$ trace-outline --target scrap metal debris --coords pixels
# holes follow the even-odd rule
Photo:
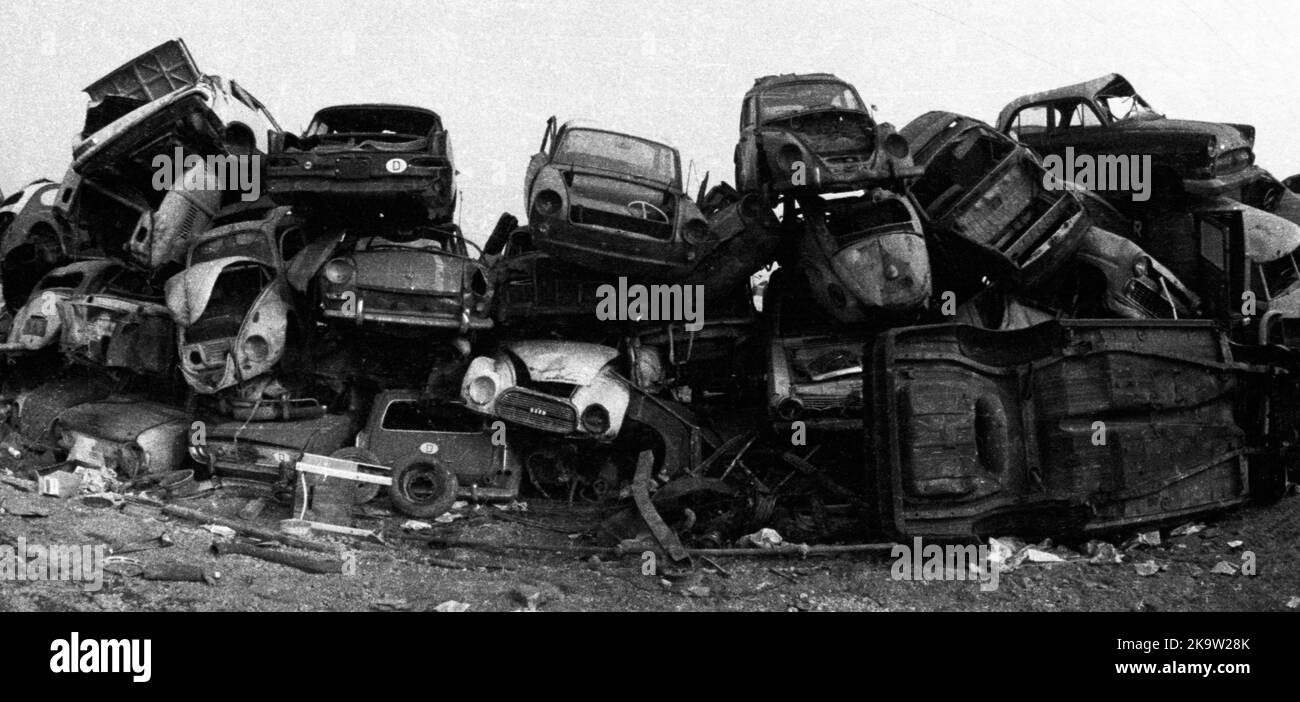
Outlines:
[[[1254,164],[1254,127],[1163,119],[1119,74],[1011,101],[993,125],[955,112],[929,111],[899,129],[877,120],[856,87],[828,73],[764,75],[744,95],[732,185],[702,177],[694,194],[679,149],[657,139],[551,118],[525,170],[525,222],[504,212],[492,232],[461,232],[451,139],[440,114],[418,105],[351,104],[322,107],[302,134],[290,134],[238,83],[201,72],[180,39],[156,47],[90,85],[84,129],[61,183],[39,178],[1,206],[0,254],[3,456],[43,494],[193,521],[220,537],[213,548],[317,573],[338,573],[338,563],[235,542],[238,535],[337,556],[341,537],[378,542],[398,528],[437,547],[549,550],[595,557],[653,553],[681,565],[696,557],[725,578],[714,557],[878,553],[905,537],[987,540],[991,561],[1008,571],[1027,563],[1119,564],[1166,546],[1156,527],[1182,521],[1166,538],[1210,535],[1202,516],[1286,493],[1300,439],[1300,258],[1300,197]],[[1061,154],[1139,146],[1157,123],[1168,146],[1148,200],[1129,200],[1056,166]],[[561,547],[456,538],[453,533],[477,523],[572,533]],[[222,183],[207,159],[266,155],[265,198],[255,182]],[[177,504],[234,487],[253,490],[233,520]],[[143,566],[144,578],[217,582],[198,565]],[[6,500],[7,514],[43,518],[51,513],[37,497]],[[150,187],[154,160],[182,159],[166,174],[177,187]],[[553,524],[525,499],[582,517]],[[536,587],[511,596],[529,610],[544,602]],[[1078,554],[1041,537],[1090,539]],[[1167,568],[1150,558],[1131,565],[1145,577]],[[117,546],[115,554],[168,546],[163,541]],[[162,61],[177,68],[158,76],[136,68]],[[687,596],[710,597],[709,586],[679,587]],[[469,605],[448,600],[434,609],[460,612]],[[1264,307],[1243,315],[1243,293]]]

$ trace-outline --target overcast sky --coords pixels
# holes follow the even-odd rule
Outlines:
[[[483,0],[479,2],[151,2],[140,0],[30,3],[17,0],[7,6],[0,93],[7,108],[0,120],[0,187],[7,193],[38,176],[60,180],[84,117],[83,87],[126,60],[170,38],[184,37],[201,70],[234,78],[262,100],[285,128],[298,132],[320,106],[354,102],[394,102],[428,107],[440,113],[453,138],[462,194],[462,226],[470,237],[481,242],[502,210],[521,216],[524,165],[539,145],[546,117],[587,118],[614,129],[657,137],[677,147],[695,168],[731,182],[740,98],[759,75],[827,70],[853,83],[882,119],[899,126],[929,109],[952,110],[992,122],[1003,105],[1020,95],[1119,71],[1158,110],[1171,117],[1256,124],[1258,163],[1281,178],[1300,171],[1299,14],[1294,3],[1203,0],[1136,2],[1017,1],[960,4],[930,0],[851,2],[682,1],[666,2]]]

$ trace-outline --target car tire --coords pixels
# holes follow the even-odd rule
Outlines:
[[[389,487],[389,497],[400,512],[412,517],[425,518],[436,517],[450,510],[456,499],[458,484],[455,474],[443,464],[423,454],[416,454],[400,460],[393,466],[392,483]]]
[[[358,447],[344,447],[331,453],[330,457],[370,464],[383,465],[382,461],[371,451]],[[376,483],[358,482],[354,486],[353,503],[358,505],[367,503],[377,497],[382,486]]]

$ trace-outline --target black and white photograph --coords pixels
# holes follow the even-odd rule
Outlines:
[[[204,665],[232,666],[234,646],[287,643],[286,611],[324,628],[345,612],[436,636],[452,612],[455,630],[490,627],[504,642],[535,618],[474,619],[481,613],[601,613],[627,623],[632,613],[854,614],[854,623],[793,617],[803,646],[830,629],[1023,626],[1014,649],[1045,645],[1039,627],[1096,626],[1080,645],[1091,662],[1057,678],[1202,680],[1282,673],[1283,641],[1232,628],[1300,610],[1300,80],[1300,14],[1280,1],[651,0],[16,2],[6,6],[0,92],[0,613],[63,633],[20,641],[56,679],[121,680],[140,690],[182,664],[161,658],[206,639],[206,626],[239,627]],[[752,655],[779,660],[795,638],[772,633]],[[370,648],[341,634],[326,647]]]

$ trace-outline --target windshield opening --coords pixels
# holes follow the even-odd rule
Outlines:
[[[826,82],[798,83],[770,88],[759,95],[760,121],[765,122],[772,119],[777,119],[813,109],[835,108],[866,112],[850,87],[842,83]]]
[[[1129,86],[1125,83],[1117,85],[1111,85],[1096,95],[1096,102],[1105,111],[1112,121],[1139,120],[1144,119],[1159,118],[1161,115],[1150,107],[1148,103]]]
[[[587,166],[605,170],[628,173],[660,182],[674,184],[678,183],[680,170],[677,153],[671,147],[631,136],[609,132],[585,129],[572,129],[565,132],[556,148],[553,160],[578,166]]]

